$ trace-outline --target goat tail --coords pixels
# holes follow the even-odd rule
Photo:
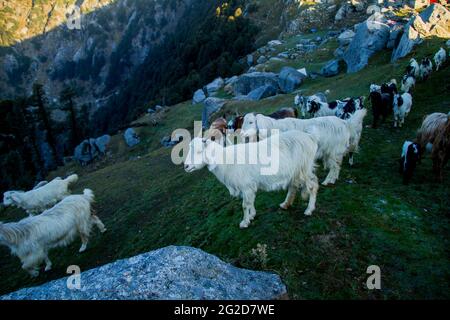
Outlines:
[[[69,176],[65,179],[69,184],[70,184],[74,183],[78,181],[78,176],[77,174],[73,174]]]
[[[94,201],[94,194],[92,190],[90,189],[84,189],[83,194],[86,199],[91,203]]]

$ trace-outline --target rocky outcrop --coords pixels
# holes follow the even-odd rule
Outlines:
[[[71,279],[65,278],[53,281],[37,287],[23,289],[0,297],[3,300],[141,300],[210,300],[223,299],[244,300],[277,299],[286,294],[286,288],[278,275],[271,273],[254,271],[236,268],[222,261],[218,258],[199,249],[188,247],[171,246],[112,263],[80,273],[80,289],[73,286],[68,287],[68,283],[72,284]]]
[[[210,97],[211,96],[212,96],[224,86],[224,81],[220,76],[213,81],[207,85],[206,86],[206,91]]]
[[[259,88],[255,89],[248,94],[245,99],[256,101],[272,96],[276,95],[278,90],[277,88],[271,85],[266,85]]]
[[[339,74],[340,70],[339,60],[336,59],[329,61],[321,70],[320,74],[326,77],[331,77],[336,75]]]
[[[203,89],[199,89],[194,93],[193,98],[193,104],[197,104],[203,102],[206,98],[205,91],[204,93]]]
[[[435,3],[427,8],[418,15],[411,18],[405,27],[404,32],[397,46],[392,53],[392,61],[395,61],[405,56],[412,51],[413,47],[421,42],[424,38],[432,36],[443,38],[450,38],[450,12],[443,6]]]
[[[385,48],[390,35],[390,29],[384,16],[379,13],[375,13],[365,21],[357,25],[355,35],[352,41],[343,56],[344,59],[347,65],[347,72],[350,73],[357,72],[366,66],[370,57],[375,53]]]

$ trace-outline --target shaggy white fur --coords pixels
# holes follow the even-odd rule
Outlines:
[[[401,90],[404,92],[410,92],[413,87],[414,87],[416,83],[416,78],[415,80],[414,76],[408,75],[404,75],[404,76],[402,79],[401,86]]]
[[[218,180],[226,186],[232,196],[242,197],[244,216],[240,224],[240,228],[247,228],[256,215],[254,204],[257,190],[271,191],[288,189],[287,197],[280,207],[286,209],[293,204],[298,187],[302,188],[302,196],[305,200],[309,197],[308,208],[304,211],[305,215],[311,215],[315,208],[316,196],[318,188],[317,178],[314,172],[314,166],[317,144],[311,135],[296,131],[290,131],[271,136],[270,138],[262,141],[234,145],[226,147],[210,141],[205,141],[198,137],[192,140],[190,144],[184,167],[187,172],[198,170],[206,166],[215,175]],[[259,160],[265,151],[270,150],[270,154],[279,154],[278,171],[265,175],[260,173],[265,165],[258,161],[252,164],[244,159],[249,152]]]
[[[438,71],[441,66],[446,60],[446,50],[441,47],[437,52],[434,57],[434,61],[436,66],[436,71]]]
[[[65,179],[57,178],[48,183],[41,183],[32,190],[26,192],[22,191],[8,191],[4,193],[3,205],[8,206],[14,205],[27,211],[27,213],[32,214],[39,213],[52,206],[65,197],[70,194],[69,185],[76,182],[79,178],[75,173]]]
[[[394,107],[393,109],[394,111],[394,127],[397,127],[397,124],[400,128],[404,124],[404,120],[408,115],[411,110],[412,104],[412,95],[406,92],[401,95],[399,94],[394,95],[393,103]]]
[[[77,234],[81,236],[82,245],[79,251],[83,252],[86,248],[93,223],[99,228],[101,232],[107,231],[98,217],[91,213],[91,204],[94,200],[94,195],[91,190],[85,189],[83,195],[72,195],[65,198],[53,207],[36,216],[31,216],[15,223],[0,223],[0,243],[9,247],[12,254],[18,256],[22,263],[22,268],[30,273],[34,277],[39,275],[39,267],[42,262],[46,263],[45,271],[51,270],[51,262],[48,256],[48,251],[53,248],[66,246],[74,240]]]
[[[254,138],[258,136],[264,139],[271,129],[277,129],[281,131],[296,130],[302,131],[313,135],[318,140],[318,151],[315,159],[322,159],[325,169],[330,169],[326,178],[322,183],[323,185],[334,184],[338,178],[342,161],[345,154],[349,152],[351,133],[352,131],[355,135],[358,131],[355,127],[363,124],[356,124],[356,120],[360,119],[362,120],[360,116],[352,117],[347,121],[342,120],[334,116],[330,116],[310,119],[295,119],[291,118],[276,120],[266,117],[260,114],[248,114],[244,117],[244,121],[241,133],[244,137]],[[355,141],[359,139],[355,136]]]

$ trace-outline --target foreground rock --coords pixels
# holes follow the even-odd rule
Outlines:
[[[344,53],[343,57],[347,65],[347,72],[352,73],[356,72],[364,68],[367,64],[370,57],[375,53],[385,48],[390,36],[390,29],[387,24],[387,20],[381,13],[375,13],[365,21],[356,26],[356,32],[348,48]]]
[[[225,263],[218,258],[199,249],[188,247],[169,246],[164,248],[112,263],[81,273],[81,290],[71,290],[67,288],[67,278],[56,280],[37,287],[23,289],[1,297],[4,300],[16,299],[39,300],[125,300],[186,299],[190,300],[203,299],[240,299],[244,300],[253,299],[277,299],[286,293],[286,288],[277,274],[240,269]]]
[[[227,100],[219,98],[211,97],[209,97],[203,101],[202,120],[202,127],[204,128],[208,128],[209,126],[209,117],[214,113],[221,109]]]
[[[394,61],[405,56],[412,51],[413,47],[421,42],[424,38],[433,36],[441,38],[450,38],[450,12],[443,6],[435,3],[420,13],[420,15],[412,17],[405,27],[405,30],[398,45],[393,52],[392,57],[392,61]]]

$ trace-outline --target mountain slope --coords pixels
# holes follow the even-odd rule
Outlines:
[[[310,218],[302,215],[306,204],[298,198],[291,210],[283,211],[277,207],[284,200],[285,192],[259,193],[256,200],[257,217],[248,229],[240,230],[238,225],[242,215],[241,201],[230,197],[226,189],[205,169],[188,175],[181,166],[173,165],[170,158],[171,149],[160,147],[160,138],[179,128],[193,129],[193,121],[201,118],[201,105],[191,105],[190,101],[169,108],[160,126],[139,128],[143,143],[132,149],[127,149],[120,134],[113,137],[111,155],[102,162],[83,168],[73,164],[61,168],[50,176],[64,175],[75,171],[81,175],[74,192],[79,192],[86,187],[93,188],[97,199],[95,209],[108,228],[108,232],[102,235],[95,233],[86,253],[77,254],[78,243],[50,252],[55,269],[33,281],[21,270],[18,258],[10,257],[4,247],[0,249],[0,287],[2,293],[64,276],[67,265],[76,264],[84,270],[116,260],[172,244],[198,247],[238,266],[276,271],[287,285],[290,298],[413,298],[449,298],[448,281],[450,276],[449,247],[449,215],[450,174],[447,167],[444,184],[435,183],[431,174],[431,162],[427,157],[420,166],[410,186],[403,186],[398,171],[398,161],[403,140],[413,138],[425,114],[433,112],[448,112],[450,100],[445,84],[450,74],[449,65],[433,73],[427,82],[419,83],[414,93],[414,105],[403,129],[394,129],[390,120],[379,129],[364,128],[360,153],[356,156],[354,169],[344,163],[341,177],[335,187],[320,187],[316,210]],[[410,56],[394,64],[389,63],[390,51],[384,51],[375,55],[364,70],[354,74],[341,74],[335,77],[307,80],[301,89],[309,93],[331,89],[330,98],[367,95],[369,84],[400,77]],[[231,102],[225,106],[226,110],[269,112],[292,104],[294,94],[282,95],[256,102]],[[366,283],[368,265],[379,265],[382,273],[382,290],[367,290]],[[411,55],[420,58],[435,52],[444,41],[436,39],[426,41],[415,49]],[[2,220],[16,220],[26,214],[9,209],[1,212]],[[262,255],[252,255],[251,250],[259,244],[266,244],[267,259]],[[318,55],[309,62],[316,66],[325,62],[329,57]],[[324,170],[318,170],[319,177],[324,178]],[[364,123],[372,122],[370,114]],[[329,55],[335,49],[330,46]]]

